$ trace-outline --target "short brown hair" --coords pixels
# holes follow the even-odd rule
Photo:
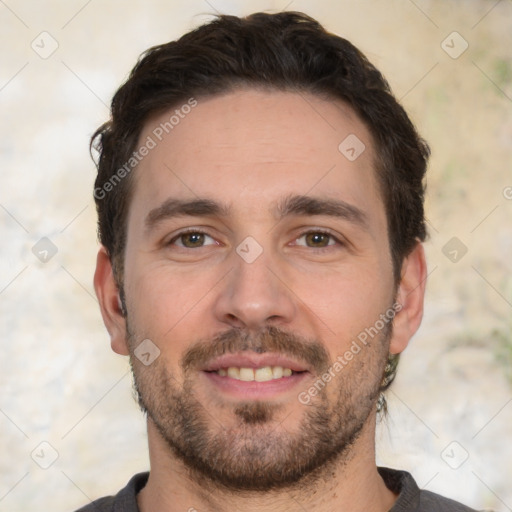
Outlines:
[[[403,259],[411,251],[417,240],[424,241],[426,234],[423,205],[424,197],[423,179],[429,154],[429,147],[418,135],[406,113],[393,96],[386,80],[361,52],[348,41],[327,31],[315,20],[302,13],[283,12],[276,14],[256,13],[245,18],[223,15],[183,36],[178,40],[154,47],[144,53],[126,81],[114,95],[111,107],[111,118],[94,133],[90,144],[99,150],[95,190],[104,190],[105,183],[128,161],[135,149],[141,131],[148,118],[192,97],[198,98],[226,92],[239,85],[308,92],[342,100],[350,105],[363,120],[373,136],[378,156],[376,164],[387,214],[391,253],[393,258],[395,276],[398,280]],[[98,224],[99,239],[106,248],[118,271],[122,269],[131,181],[127,176],[101,198],[95,197],[99,219]]]

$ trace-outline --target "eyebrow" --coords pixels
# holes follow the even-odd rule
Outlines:
[[[280,220],[285,217],[294,215],[301,216],[326,216],[338,218],[348,221],[368,230],[369,226],[367,215],[361,209],[342,200],[329,198],[318,198],[302,195],[291,195],[278,203],[275,211],[276,217]]]
[[[279,201],[272,211],[275,218],[280,221],[286,217],[294,216],[326,216],[338,218],[351,222],[367,230],[369,226],[366,214],[360,209],[342,200],[329,198],[318,198],[302,195],[291,195]],[[227,217],[230,211],[229,207],[207,198],[201,198],[190,200],[184,200],[169,198],[160,205],[149,212],[145,220],[145,227],[148,232],[165,220],[183,216],[194,216]]]
[[[180,200],[173,198],[169,198],[156,208],[150,211],[146,217],[145,222],[146,231],[150,231],[163,221],[169,219],[182,216],[218,216],[225,217],[229,212],[228,207],[221,205],[215,201],[208,199]]]

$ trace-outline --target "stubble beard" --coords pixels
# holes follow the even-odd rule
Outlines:
[[[303,405],[302,418],[293,432],[288,432],[276,418],[286,406],[267,401],[246,401],[230,407],[235,420],[224,426],[199,400],[194,385],[196,381],[195,363],[223,353],[245,350],[260,352],[272,351],[297,356],[312,364],[318,377],[332,365],[326,351],[318,341],[304,340],[272,326],[253,338],[237,330],[228,331],[210,341],[197,343],[182,359],[184,378],[182,386],[169,372],[162,357],[156,359],[151,366],[145,367],[134,360],[133,353],[137,337],[128,329],[134,385],[140,407],[146,412],[174,456],[183,462],[194,480],[214,485],[227,491],[252,491],[267,492],[273,490],[292,489],[307,477],[311,483],[322,477],[333,464],[343,464],[350,459],[352,447],[361,434],[364,426],[373,418],[387,355],[388,342],[391,335],[391,323],[374,340],[345,367],[311,401],[309,405]]]

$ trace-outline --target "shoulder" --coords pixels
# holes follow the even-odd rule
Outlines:
[[[116,497],[114,496],[107,496],[109,497],[104,497],[94,501],[89,504],[84,506],[74,512],[112,512]]]
[[[459,502],[444,497],[432,492],[422,490],[420,493],[420,504],[419,511],[443,511],[450,512],[476,512],[476,510],[468,507]]]
[[[137,494],[146,484],[149,476],[149,472],[145,472],[134,475],[130,480],[127,485],[114,496],[104,497],[94,501],[87,505],[75,511],[76,512],[139,512],[136,498]]]
[[[444,497],[430,491],[420,490],[411,474],[405,471],[379,467],[378,470],[387,487],[398,496],[396,501],[390,512],[476,512],[476,510],[453,500]]]

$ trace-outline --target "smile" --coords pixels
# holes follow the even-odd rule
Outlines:
[[[264,382],[291,376],[293,372],[290,368],[285,368],[281,366],[266,366],[258,368],[240,367],[232,367],[220,368],[216,373],[222,377],[229,377],[233,379],[249,382],[251,381]]]

